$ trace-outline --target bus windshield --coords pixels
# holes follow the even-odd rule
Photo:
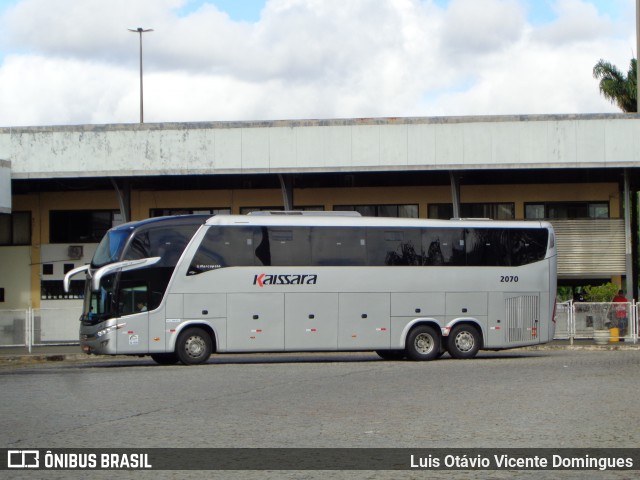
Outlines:
[[[83,315],[82,320],[87,323],[96,323],[115,316],[114,290],[113,290],[115,274],[105,276],[98,291],[91,291],[91,282],[86,281]]]
[[[92,268],[98,268],[105,265],[119,261],[124,247],[128,238],[131,233],[129,230],[121,230],[116,229],[108,231],[99,244],[92,260]]]

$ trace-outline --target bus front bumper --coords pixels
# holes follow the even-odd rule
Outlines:
[[[83,351],[88,354],[116,354],[116,339],[117,331],[126,325],[123,323],[114,323],[109,325],[104,322],[94,326],[82,326],[79,338],[80,342],[80,346]]]

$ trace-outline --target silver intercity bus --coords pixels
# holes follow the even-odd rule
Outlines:
[[[454,358],[473,358],[480,348],[494,350],[544,343],[553,339],[555,327],[556,259],[554,231],[546,222],[498,221],[475,219],[445,221],[397,218],[361,217],[347,212],[272,214],[164,217],[129,223],[110,229],[99,245],[91,264],[71,271],[64,280],[67,287],[73,275],[85,271],[87,276],[79,342],[85,352],[94,354],[149,355],[158,363],[205,363],[213,352],[375,351],[384,359],[432,360],[447,352]]]

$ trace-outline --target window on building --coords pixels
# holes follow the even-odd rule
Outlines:
[[[109,229],[122,223],[122,219],[118,210],[51,210],[49,217],[49,233],[50,243],[98,243],[104,235]]]
[[[70,283],[70,287],[68,292],[64,290],[63,283],[61,280],[41,280],[41,300],[63,300],[84,298],[84,288],[85,284],[84,280],[72,280]]]
[[[168,208],[164,209],[160,208],[156,208],[150,209],[150,217],[172,216],[179,215],[202,214],[219,215],[230,214],[232,209],[223,207],[217,208],[202,207],[204,208]]]
[[[489,218],[495,220],[511,220],[515,219],[515,203],[462,203],[460,207],[460,216],[463,218]],[[453,204],[430,204],[428,207],[428,218],[439,219],[448,219],[453,218]]]
[[[8,214],[4,214],[0,215],[0,245],[8,246],[11,245],[31,245],[31,212],[27,211],[19,211]]]
[[[382,217],[416,218],[418,218],[418,204],[386,204],[384,205],[338,205],[334,206],[334,211],[355,211],[359,213],[363,216]]]
[[[525,219],[587,219],[609,218],[609,206],[608,202],[543,202],[541,203],[529,203],[525,204]]]

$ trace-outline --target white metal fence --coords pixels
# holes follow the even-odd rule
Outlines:
[[[638,320],[639,304],[635,302],[619,303],[570,302],[558,303],[556,310],[556,328],[555,339],[594,339],[600,337],[603,331],[608,342],[626,342],[637,343],[639,332]]]
[[[594,339],[606,331],[607,342],[623,341],[633,343],[638,343],[639,329],[638,321],[639,304],[634,302],[626,303],[592,303],[571,301],[556,304],[556,330],[554,339],[563,339],[572,341],[576,339]],[[27,347],[51,345],[78,344],[79,319],[82,307],[75,308],[49,308],[18,310],[0,310],[0,347]]]
[[[31,351],[32,346],[78,344],[79,320],[82,306],[75,308],[50,308],[18,310],[0,310],[0,346],[26,347]]]

